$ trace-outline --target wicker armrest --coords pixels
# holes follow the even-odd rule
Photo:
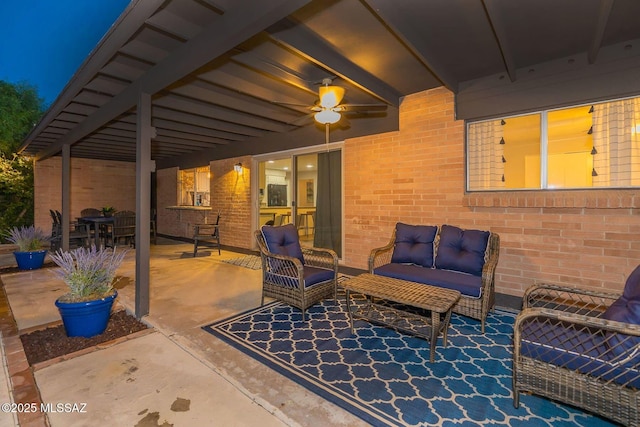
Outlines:
[[[368,260],[369,272],[373,274],[374,269],[379,267],[390,263],[395,245],[395,229],[390,241],[385,246],[377,248],[372,249],[369,256]]]
[[[637,370],[640,365],[640,349],[637,343],[640,336],[640,325],[608,320],[587,315],[542,308],[528,308],[519,313],[514,324],[514,355],[520,355],[523,337],[531,342],[540,336],[545,342],[544,348],[557,347],[563,347],[565,352],[575,354],[576,358],[586,354],[588,357],[598,359],[607,364],[618,367],[627,363],[626,367],[634,370],[636,379],[640,374]],[[570,368],[571,357],[566,357],[553,360],[559,366],[566,365]],[[555,339],[554,333],[559,334]],[[598,375],[592,372],[591,375]]]
[[[303,273],[303,265],[298,258],[275,254],[271,252],[264,253],[263,262],[263,271],[267,273],[285,277],[289,277],[296,282],[302,282],[304,276]]]
[[[545,283],[541,283],[532,286],[527,289],[523,297],[523,309],[533,307],[537,307],[567,312],[571,312],[585,315],[593,317],[597,317],[609,307],[614,301],[620,297],[620,293],[603,292]]]
[[[338,266],[338,257],[336,252],[332,250],[328,249],[318,248],[306,248],[302,248],[305,264],[310,266],[331,269],[337,272]]]

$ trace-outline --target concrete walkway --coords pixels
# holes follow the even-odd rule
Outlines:
[[[202,251],[197,258],[191,257],[192,245],[159,238],[159,244],[152,247],[150,291],[151,299],[150,315],[142,319],[155,329],[78,356],[34,366],[33,375],[40,397],[47,411],[31,417],[23,414],[0,413],[0,425],[15,426],[17,418],[22,426],[50,425],[56,427],[106,425],[141,426],[299,426],[366,426],[364,422],[280,375],[202,330],[201,326],[260,305],[261,272],[220,262],[224,259],[244,256],[233,252]],[[65,291],[65,286],[46,269],[30,272],[8,274],[1,277],[16,324],[15,330],[26,330],[60,320],[53,301]],[[20,388],[20,383],[29,383],[29,370],[17,356],[6,357],[10,381],[0,371],[0,404]],[[131,250],[119,271],[124,278],[118,285],[119,291],[118,303],[131,312],[135,304],[135,261]],[[15,339],[3,338],[3,347],[16,347]]]

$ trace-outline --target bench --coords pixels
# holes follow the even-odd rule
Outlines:
[[[369,273],[459,291],[462,295],[453,308],[453,312],[480,320],[482,332],[484,334],[486,316],[495,303],[495,269],[497,265],[499,253],[499,235],[488,231],[462,229],[451,225],[434,226],[397,223],[389,243],[383,247],[372,249],[368,262]]]

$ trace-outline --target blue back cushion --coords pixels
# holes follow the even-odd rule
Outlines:
[[[633,324],[640,325],[640,265],[628,276],[622,296],[617,300],[603,313],[602,318],[615,321]],[[606,343],[610,345],[615,355],[620,355],[631,350],[640,343],[640,338],[614,333]]]
[[[261,229],[266,245],[269,251],[275,254],[288,256],[298,258],[304,265],[304,260],[302,250],[299,241],[298,233],[296,227],[292,224],[286,224],[288,225],[273,227],[275,226],[263,226]]]
[[[396,228],[395,245],[391,261],[393,263],[406,263],[418,265],[429,268],[433,267],[433,255],[434,249],[433,244],[437,230],[436,226],[409,225],[401,223],[397,223]]]
[[[457,227],[448,225],[443,225],[440,232],[440,239],[435,262],[436,268],[457,271],[471,274],[477,276],[481,276],[483,267],[485,262],[484,258],[490,233],[488,231],[472,230],[463,230]]]

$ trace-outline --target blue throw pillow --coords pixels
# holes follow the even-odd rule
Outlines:
[[[628,276],[622,296],[617,300],[605,311],[601,317],[608,320],[640,325],[640,265]],[[620,356],[630,351],[635,347],[640,344],[640,338],[628,336],[623,334],[611,333],[607,342],[615,355]]]
[[[437,230],[436,226],[409,225],[401,223],[397,223],[396,228],[395,245],[391,261],[393,263],[406,263],[418,265],[429,268],[433,267],[433,254],[434,250],[433,245]]]
[[[288,225],[273,227],[275,226],[262,226],[261,231],[267,247],[269,251],[275,254],[298,258],[304,265],[304,260],[302,250],[299,241],[297,228],[292,224],[286,224]]]
[[[450,270],[467,273],[477,276],[481,276],[485,261],[484,259],[490,233],[488,231],[472,230],[464,230],[454,226],[442,225],[440,232],[440,237],[435,262],[436,268]]]

